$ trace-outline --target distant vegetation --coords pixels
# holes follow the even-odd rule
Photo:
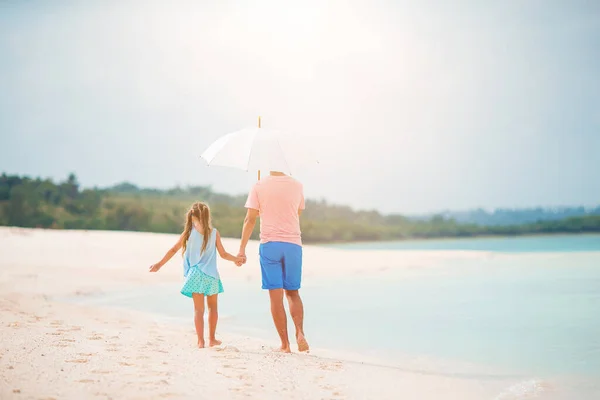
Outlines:
[[[498,209],[491,211],[480,209],[459,212],[453,211],[448,211],[440,214],[449,219],[453,219],[462,224],[467,223],[473,223],[479,225],[489,226],[502,225],[518,225],[543,221],[553,221],[575,217],[583,217],[596,215],[600,215],[600,207],[590,208],[585,207],[561,207],[546,209],[539,207],[535,208],[517,209]],[[414,217],[417,219],[429,219],[430,216]]]
[[[231,196],[213,192],[210,187],[199,186],[166,190],[146,189],[127,183],[104,189],[81,189],[76,177],[73,173],[63,182],[55,183],[51,180],[8,175],[0,175],[0,225],[11,226],[63,229],[120,230],[174,233],[181,233],[184,213],[193,201],[205,201],[210,204],[214,223],[224,237],[239,237],[245,212],[243,206],[246,196]],[[302,217],[303,240],[308,243],[390,240],[414,238],[467,237],[487,235],[508,235],[600,232],[600,215],[587,214],[555,220],[542,220],[516,225],[461,223],[454,219],[439,215],[423,218],[411,218],[400,215],[383,215],[375,211],[355,211],[348,207],[328,204],[324,201],[307,201],[307,208]],[[258,236],[258,228],[253,237]]]

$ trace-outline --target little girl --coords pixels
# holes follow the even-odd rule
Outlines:
[[[223,258],[241,265],[244,260],[227,253],[222,244],[219,232],[211,226],[210,210],[207,204],[198,201],[192,205],[186,216],[185,228],[178,241],[165,255],[162,260],[150,267],[150,272],[156,272],[182,248],[183,262],[185,282],[181,290],[182,295],[193,298],[195,313],[194,321],[198,339],[198,348],[205,348],[204,333],[204,299],[205,295],[208,309],[209,339],[209,347],[220,345],[221,341],[216,339],[215,335],[218,318],[217,301],[218,294],[223,292],[223,288],[218,271],[216,252]]]

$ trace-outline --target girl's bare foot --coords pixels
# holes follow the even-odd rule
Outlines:
[[[301,352],[309,352],[309,345],[304,335],[298,335],[297,338],[298,351]]]
[[[198,348],[203,348],[205,347],[205,343],[204,340],[199,340],[198,343]]]
[[[209,343],[209,347],[211,347],[218,346],[222,344],[222,341],[215,339],[210,339]]]

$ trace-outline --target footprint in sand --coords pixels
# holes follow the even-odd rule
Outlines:
[[[181,397],[181,395],[174,393],[164,393],[157,395],[161,398],[168,398]]]
[[[112,371],[100,370],[92,370],[91,373],[98,374],[110,374],[111,372]]]
[[[59,336],[63,334],[62,332],[50,332],[46,333],[46,335]]]
[[[329,371],[337,371],[341,370],[343,365],[344,364],[340,363],[326,364],[324,363],[319,365],[319,369]]]
[[[55,321],[50,322],[50,325],[55,326],[59,326],[63,325],[63,321],[57,320],[53,320]]]
[[[84,363],[88,363],[89,360],[85,359],[75,359],[71,360],[67,360],[64,362],[71,363],[80,363],[80,364]]]
[[[90,357],[95,355],[98,353],[79,353],[76,355],[80,356],[85,357]]]
[[[119,365],[124,366],[134,366],[134,364],[125,362],[120,362]]]
[[[75,382],[82,383],[93,383],[97,382],[96,380],[88,379],[82,379]]]
[[[59,340],[62,342],[68,342],[72,343],[77,341],[73,339],[69,339],[63,338]]]
[[[88,337],[88,340],[102,340],[103,338],[103,336],[102,335],[94,334],[93,335]]]
[[[214,350],[220,352],[238,353],[241,351],[237,348],[232,346],[225,346],[223,347],[218,347],[214,348]]]

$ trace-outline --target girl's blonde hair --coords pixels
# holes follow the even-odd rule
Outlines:
[[[186,215],[185,227],[184,228],[183,235],[182,254],[185,254],[188,239],[189,239],[193,225],[193,217],[197,218],[200,222],[203,232],[203,241],[200,254],[204,252],[207,246],[209,237],[212,232],[212,228],[210,214],[210,210],[207,204],[200,202],[196,202],[191,206]]]

